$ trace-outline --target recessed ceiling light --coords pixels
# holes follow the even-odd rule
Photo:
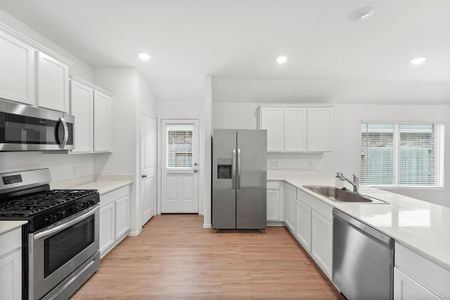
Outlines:
[[[151,56],[149,54],[144,52],[140,52],[138,55],[139,59],[143,60],[141,61],[146,61],[150,60]]]
[[[374,13],[375,9],[372,7],[364,7],[355,11],[350,15],[350,19],[354,21],[361,21],[366,20],[371,17]]]
[[[427,58],[428,57],[423,56],[421,57],[417,57],[411,60],[410,61],[411,64],[416,65],[420,65],[426,62]]]
[[[279,55],[276,59],[276,62],[279,64],[284,64],[286,63],[288,59],[287,56],[283,55],[280,56]]]

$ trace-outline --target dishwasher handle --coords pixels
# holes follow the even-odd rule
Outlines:
[[[354,227],[367,234],[379,241],[389,246],[389,248],[393,248],[394,246],[393,239],[387,235],[384,234],[368,225],[367,225],[356,219],[335,208],[333,210],[333,216],[334,218],[338,218],[347,223],[348,223]]]

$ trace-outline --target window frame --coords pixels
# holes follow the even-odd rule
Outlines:
[[[445,134],[445,126],[444,122],[425,122],[421,121],[417,122],[411,121],[386,121],[360,120],[360,129],[362,124],[389,124],[393,125],[393,173],[392,184],[361,184],[364,186],[378,188],[390,188],[413,189],[444,189],[444,156]],[[436,129],[436,139],[434,145],[435,151],[437,158],[435,161],[435,167],[438,171],[438,182],[434,185],[401,184],[399,182],[399,171],[400,149],[400,125],[433,125]],[[360,145],[362,145],[362,133],[360,130]],[[362,172],[361,157],[360,159],[360,177]]]

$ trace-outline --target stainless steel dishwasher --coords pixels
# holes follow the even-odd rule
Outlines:
[[[394,240],[388,236],[334,208],[333,213],[333,282],[344,296],[349,300],[358,300],[362,299],[367,300],[376,300],[393,299],[393,278],[394,256]]]

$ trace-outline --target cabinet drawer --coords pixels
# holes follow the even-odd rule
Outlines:
[[[439,300],[439,298],[427,289],[421,285],[404,273],[398,269],[394,267],[394,300]]]
[[[320,215],[327,220],[331,222],[332,220],[332,206],[328,205],[321,200],[317,199],[313,196],[312,196],[305,192],[301,189],[297,189],[297,198],[305,203],[310,207],[318,214]]]
[[[440,297],[446,299],[450,299],[450,272],[427,259],[422,256],[417,254],[398,243],[395,244],[395,263],[396,267],[416,281]]]
[[[9,252],[16,249],[20,248],[22,243],[22,238],[21,240],[22,233],[21,228],[18,228],[0,235],[0,257]]]
[[[276,190],[280,189],[280,181],[267,181],[267,184],[266,185],[267,189],[278,189]]]
[[[118,199],[129,195],[129,187],[128,185],[118,189],[102,195],[100,197],[102,206],[107,204]]]

